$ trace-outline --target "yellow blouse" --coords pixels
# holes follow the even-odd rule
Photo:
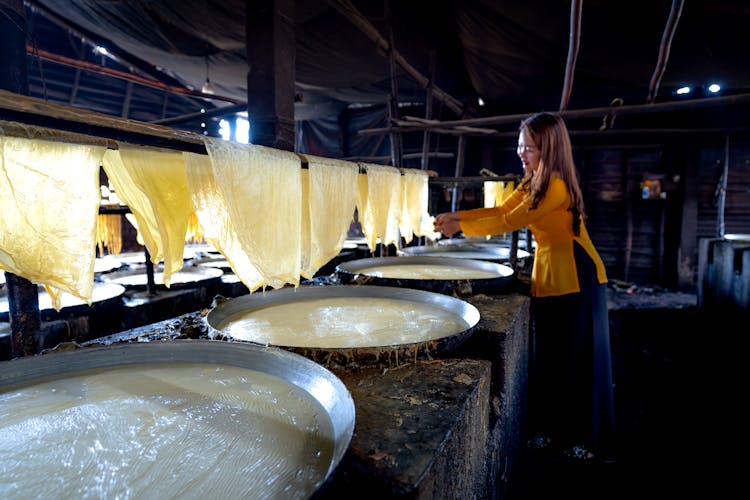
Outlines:
[[[492,235],[513,231],[528,226],[537,242],[531,280],[531,295],[537,297],[556,296],[580,291],[575,263],[573,241],[579,243],[596,264],[598,281],[601,285],[607,282],[606,270],[602,261],[589,236],[584,224],[581,224],[579,236],[574,236],[572,229],[572,212],[568,210],[571,200],[564,181],[559,178],[552,178],[546,194],[536,209],[530,209],[530,201],[525,192],[517,188],[500,206],[460,211],[460,227],[464,234],[469,236]]]

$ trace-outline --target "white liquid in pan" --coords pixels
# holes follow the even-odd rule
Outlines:
[[[493,259],[508,258],[509,254],[504,254],[495,252],[478,250],[462,250],[460,251],[454,251],[450,250],[442,251],[431,251],[424,254],[426,255],[439,257],[464,258],[480,260],[485,259]]]
[[[284,303],[242,313],[230,318],[219,328],[222,332],[237,339],[281,346],[331,348],[375,347],[413,343],[436,339],[463,332],[471,326],[460,316],[443,308],[424,303],[405,300],[371,297],[333,297]]]
[[[120,499],[211,498],[308,498],[325,477],[333,452],[331,424],[326,413],[312,397],[284,381],[257,371],[229,366],[204,364],[158,364],[91,371],[53,381],[4,392],[0,396],[0,498],[116,498]]]
[[[357,271],[358,273],[376,277],[399,279],[426,279],[435,280],[476,279],[491,279],[503,277],[498,273],[482,269],[466,267],[458,267],[446,265],[422,264],[404,264],[402,265],[387,265],[367,267]]]

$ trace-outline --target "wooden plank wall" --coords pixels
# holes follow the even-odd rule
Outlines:
[[[718,236],[718,199],[716,195],[725,160],[725,143],[715,138],[708,140],[692,137],[674,141],[665,140],[661,143],[576,147],[576,158],[580,171],[588,215],[589,231],[605,263],[610,278],[648,287],[685,288],[679,284],[680,262],[686,258],[680,252],[697,253],[686,256],[692,272],[697,276],[698,239]],[[750,234],[750,140],[736,140],[729,143],[729,170],[725,208],[725,233]],[[641,183],[646,177],[660,176],[666,199],[642,199]],[[681,221],[691,191],[697,193],[697,217],[688,217]],[[688,155],[699,155],[697,174],[689,174],[688,163],[696,160]],[[680,242],[685,235],[696,240],[681,251]],[[698,186],[685,186],[689,182]]]
[[[724,218],[724,224],[725,234],[733,233],[750,234],[750,143],[741,143],[733,144],[730,139],[729,148],[729,163]],[[698,238],[718,237],[718,188],[723,170],[725,158],[725,144],[712,144],[702,148],[699,173],[698,226]]]

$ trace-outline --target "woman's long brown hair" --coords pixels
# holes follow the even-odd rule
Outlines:
[[[528,134],[540,151],[540,157],[539,166],[534,176],[529,170],[521,181],[522,188],[528,192],[531,199],[531,208],[536,208],[546,194],[552,174],[556,174],[565,182],[572,202],[568,208],[572,213],[572,227],[574,235],[579,235],[581,222],[585,219],[585,214],[583,198],[578,179],[576,167],[574,161],[569,133],[564,121],[559,115],[544,112],[532,115],[522,121],[519,130]]]

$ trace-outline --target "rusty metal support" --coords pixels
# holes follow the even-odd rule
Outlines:
[[[655,98],[668,61],[672,41],[681,13],[684,1],[682,0],[673,0],[671,9],[661,42],[656,67],[652,76],[649,87],[649,91],[646,103],[653,103]]]
[[[9,318],[11,329],[11,354],[13,358],[30,355],[37,353],[35,340],[41,328],[41,322],[38,298],[38,287],[25,278],[6,272],[5,274],[9,305]]]
[[[570,38],[563,89],[560,105],[560,111],[566,110],[569,102],[570,96],[572,91],[573,79],[580,43],[581,22],[582,12],[582,4],[583,0],[573,0],[571,4],[570,25]]]
[[[147,248],[144,247],[146,269],[147,279],[147,291],[150,296],[156,296],[157,292],[154,275],[154,265],[151,259],[151,255]]]

